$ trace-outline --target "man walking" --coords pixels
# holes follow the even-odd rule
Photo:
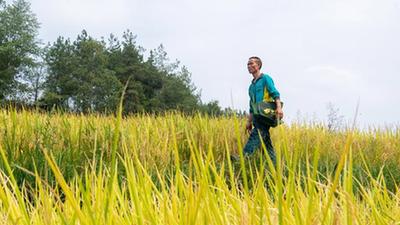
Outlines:
[[[262,62],[259,57],[254,56],[249,58],[247,65],[248,72],[254,77],[249,87],[250,105],[250,111],[245,129],[251,134],[243,150],[245,155],[250,155],[261,146],[260,136],[265,145],[270,158],[274,165],[276,164],[276,158],[269,132],[270,126],[267,121],[266,118],[259,114],[257,109],[255,109],[256,104],[262,102],[276,102],[276,117],[281,120],[283,117],[282,105],[280,99],[280,94],[276,88],[272,79],[268,74],[261,73]]]

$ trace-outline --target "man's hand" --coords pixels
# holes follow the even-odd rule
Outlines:
[[[249,134],[251,132],[252,128],[252,124],[253,116],[251,112],[248,116],[246,126],[246,130]]]
[[[277,118],[282,119],[283,117],[283,112],[282,108],[277,108],[276,111]]]
[[[251,132],[252,128],[252,122],[251,121],[247,121],[246,126],[246,130],[249,134]]]
[[[276,115],[278,119],[282,119],[283,118],[283,114],[282,105],[280,99],[276,99],[275,102],[276,100],[276,106],[277,104],[276,111]]]

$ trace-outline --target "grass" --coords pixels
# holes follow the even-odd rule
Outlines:
[[[124,118],[120,116],[76,115],[58,113],[48,114],[24,111],[0,110],[0,169],[0,224],[7,224],[304,224],[400,224],[400,194],[398,186],[400,179],[400,129],[345,130],[333,133],[320,124],[298,124],[284,125],[271,130],[273,142],[277,153],[277,168],[272,167],[264,147],[249,159],[241,157],[240,162],[230,162],[230,154],[238,154],[247,138],[244,127],[245,120],[233,117],[212,118],[200,115],[186,116],[179,113],[169,113],[157,116],[144,114]]]

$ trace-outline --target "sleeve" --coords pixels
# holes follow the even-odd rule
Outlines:
[[[278,90],[276,89],[273,81],[271,77],[269,76],[265,76],[266,84],[269,95],[275,100],[275,99],[279,99],[280,98],[280,94]]]
[[[249,101],[249,113],[254,113],[252,101],[251,88],[251,84],[248,89]]]

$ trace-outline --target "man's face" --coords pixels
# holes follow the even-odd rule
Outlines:
[[[257,72],[259,70],[259,66],[256,61],[255,59],[249,59],[248,64],[247,62],[247,66],[249,73],[253,74]]]

